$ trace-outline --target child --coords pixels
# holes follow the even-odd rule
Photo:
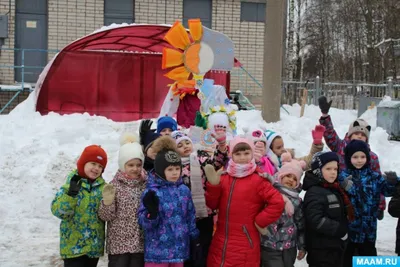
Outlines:
[[[103,195],[103,200],[100,205],[99,214],[99,218],[107,222],[107,243],[106,250],[109,260],[108,267],[126,267],[135,266],[137,267],[144,266],[144,245],[143,234],[139,226],[137,213],[140,203],[140,198],[145,188],[145,182],[146,176],[143,170],[144,156],[140,145],[136,136],[132,134],[127,133],[121,136],[121,146],[118,161],[119,169],[110,183],[104,186]]]
[[[344,247],[347,238],[348,216],[350,220],[354,219],[354,212],[349,199],[338,183],[339,160],[335,152],[320,153],[315,155],[311,164],[311,170],[306,172],[304,179],[303,188],[306,192],[303,204],[303,209],[306,220],[306,230],[305,235],[307,254],[307,262],[310,267],[318,266],[331,267],[336,267],[341,266]]]
[[[207,260],[207,267],[222,266],[235,266],[252,267],[260,265],[260,236],[257,228],[264,228],[278,219],[283,211],[284,203],[281,195],[272,185],[268,180],[259,175],[254,158],[254,147],[253,142],[237,135],[230,143],[230,152],[231,158],[228,163],[227,172],[221,175],[221,170],[217,173],[212,165],[206,165],[205,170],[208,180],[206,194],[206,202],[208,207],[219,210],[216,232],[213,237]]]
[[[195,211],[194,206],[189,188],[182,183],[181,174],[182,170],[180,157],[176,151],[176,145],[173,139],[169,136],[163,136],[156,140],[154,146],[161,149],[157,153],[154,164],[154,172],[149,173],[147,185],[142,197],[142,203],[139,210],[139,223],[145,233],[145,266],[148,267],[183,267],[183,262],[189,258],[190,251],[195,262],[200,257],[199,252],[200,246],[198,240],[199,232],[196,228],[195,219]]]
[[[251,131],[250,132],[246,131],[246,136],[248,139],[253,141],[255,149],[254,152],[254,157],[257,164],[263,172],[267,173],[270,175],[274,175],[277,171],[277,170],[267,155],[267,153],[269,149],[267,145],[267,140],[262,130],[258,129]]]
[[[51,205],[51,210],[53,215],[61,219],[60,232],[60,250],[61,256],[64,261],[64,267],[85,266],[92,267],[96,267],[99,259],[104,253],[105,223],[99,219],[97,215],[101,200],[102,191],[105,184],[102,174],[107,164],[107,154],[100,146],[92,145],[85,148],[80,157],[77,163],[77,170],[72,171],[67,177],[67,181],[61,188],[56,195]]]
[[[367,122],[362,119],[358,119],[351,123],[348,131],[343,139],[339,138],[333,126],[331,118],[329,114],[329,110],[331,106],[332,100],[328,104],[326,96],[321,96],[319,99],[319,105],[322,115],[319,121],[321,125],[325,126],[325,131],[323,135],[326,143],[330,150],[338,154],[339,160],[340,165],[339,166],[341,170],[346,169],[344,153],[345,147],[349,144],[352,139],[361,140],[368,143],[370,135],[371,127]],[[370,158],[371,160],[370,164],[372,171],[376,172],[381,173],[379,161],[377,156],[374,152],[370,151]],[[383,195],[381,195],[379,214],[378,219],[382,220],[384,216],[384,211],[386,207],[386,201]]]
[[[177,150],[181,157],[182,161],[182,175],[183,183],[191,189],[192,181],[195,179],[201,179],[201,183],[205,188],[206,178],[203,168],[208,164],[213,165],[215,169],[219,169],[227,163],[228,157],[226,142],[226,127],[215,126],[215,137],[219,142],[213,156],[210,156],[205,150],[198,150],[193,153],[197,153],[192,157],[190,157],[194,150],[193,148],[193,144],[190,138],[180,131],[175,131],[170,135],[175,139],[177,146]],[[194,266],[195,264],[200,267],[204,266],[205,267],[209,248],[212,239],[215,213],[210,209],[208,209],[208,216],[200,218],[197,218],[196,225],[200,232],[200,241],[202,249],[202,260],[196,263],[191,261],[185,262],[185,267]],[[195,195],[191,196],[196,199]],[[204,202],[204,194],[202,199]]]
[[[282,195],[285,202],[285,209],[280,218],[266,228],[266,234],[261,236],[261,258],[263,267],[293,267],[296,259],[297,251],[299,249],[297,259],[301,260],[305,257],[304,231],[305,226],[302,208],[301,207],[301,199],[299,196],[299,191],[300,180],[303,173],[303,166],[298,162],[294,160],[289,162],[284,162],[278,173],[278,178],[274,186]]]
[[[295,159],[294,150],[292,149],[285,149],[284,144],[282,137],[273,131],[268,130],[264,133],[267,139],[267,147],[269,148],[268,155],[270,159],[276,168],[279,169],[282,165],[281,157],[284,152],[290,152]],[[302,160],[306,162],[306,166],[305,169],[311,169],[311,163],[313,155],[318,152],[321,152],[323,149],[322,137],[325,130],[324,126],[318,125],[312,131],[313,142],[308,155],[298,158],[298,160]]]
[[[355,220],[349,224],[349,241],[346,248],[344,259],[344,266],[352,266],[352,257],[357,248],[359,256],[376,256],[377,252],[375,247],[377,228],[377,220],[381,193],[387,197],[392,196],[399,179],[395,173],[386,173],[385,177],[376,172],[371,169],[370,164],[371,160],[369,147],[366,142],[358,140],[353,140],[345,147],[345,159],[346,169],[341,172],[339,180],[343,188],[347,191],[355,211]]]
[[[164,135],[170,135],[172,132],[177,130],[177,123],[173,118],[168,116],[163,116],[165,117],[160,117],[157,122],[157,133],[163,136]]]
[[[388,211],[391,216],[396,218],[400,218],[400,187],[398,184],[396,187],[396,190],[394,194],[394,195],[390,201],[388,207]],[[400,255],[400,219],[399,219],[397,223],[396,232],[396,240],[395,251],[399,257]]]

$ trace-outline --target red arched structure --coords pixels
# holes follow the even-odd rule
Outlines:
[[[61,114],[82,113],[87,112],[92,115],[100,115],[116,121],[130,121],[145,118],[157,117],[163,101],[168,91],[168,86],[172,81],[164,77],[165,71],[161,70],[162,47],[172,47],[162,39],[171,26],[165,25],[142,25],[138,24],[112,28],[93,33],[73,42],[60,51],[46,67],[41,74],[36,85],[36,93],[37,99],[36,110],[43,114],[50,112],[56,112]],[[230,82],[230,72],[211,71],[205,76],[215,80],[215,84],[224,85],[229,92]]]

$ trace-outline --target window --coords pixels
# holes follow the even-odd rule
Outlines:
[[[211,28],[212,22],[212,0],[184,0],[183,3],[183,25],[188,28],[188,20],[194,18],[199,18],[204,26],[210,28]]]
[[[241,21],[254,22],[265,22],[266,9],[266,5],[267,4],[263,3],[242,2],[241,3]]]
[[[133,23],[134,21],[134,0],[105,0],[104,3],[104,25],[109,25],[113,23],[121,24],[122,23]]]

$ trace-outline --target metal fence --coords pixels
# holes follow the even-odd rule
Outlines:
[[[16,105],[24,100],[34,88],[34,86],[30,84],[25,82],[25,75],[27,70],[43,70],[45,66],[26,65],[26,53],[44,53],[48,55],[50,53],[56,53],[60,51],[58,50],[30,49],[10,48],[0,48],[0,52],[13,52],[20,63],[20,65],[16,65],[0,64],[0,69],[13,69],[13,74],[15,71],[20,69],[20,81],[19,81],[12,85],[0,85],[0,114],[10,112]],[[17,58],[19,54],[20,58]]]
[[[379,84],[361,83],[331,82],[321,82],[321,78],[317,77],[314,80],[305,82],[291,81],[283,81],[282,86],[281,103],[291,105],[295,103],[301,104],[304,90],[307,89],[307,104],[312,104],[317,105],[319,96],[324,95],[329,99],[332,100],[332,107],[343,109],[358,109],[359,96],[374,97],[382,97],[386,95],[390,96],[393,98],[398,98],[400,91],[400,84],[395,84],[391,79],[386,83]]]

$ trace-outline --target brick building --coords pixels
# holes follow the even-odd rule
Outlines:
[[[129,23],[172,24],[177,20],[181,20],[186,23],[187,19],[200,17],[204,25],[229,36],[235,44],[235,55],[241,62],[249,73],[262,83],[265,6],[266,0],[103,0],[0,0],[0,15],[7,15],[8,21],[8,33],[6,37],[0,35],[0,39],[3,43],[0,55],[0,65],[21,65],[21,51],[5,50],[9,48],[29,48],[40,49],[44,51],[25,51],[25,67],[24,81],[34,83],[41,70],[37,68],[30,69],[26,66],[44,66],[54,55],[55,51],[61,49],[71,42],[105,25],[125,22]],[[232,89],[241,89],[256,104],[261,98],[261,90],[253,80],[242,71],[235,68],[232,72],[231,79]],[[0,84],[14,84],[21,81],[22,77],[20,69],[0,67]],[[0,92],[0,109],[12,97],[13,93]],[[26,98],[26,94],[20,95],[15,104]],[[43,50],[52,50],[48,54]]]

